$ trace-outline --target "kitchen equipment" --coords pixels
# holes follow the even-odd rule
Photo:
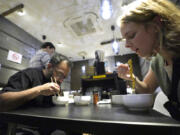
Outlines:
[[[96,75],[106,74],[105,73],[105,69],[104,64],[103,60],[104,62],[104,52],[100,50],[96,50],[95,53],[95,59],[94,66],[96,69]]]

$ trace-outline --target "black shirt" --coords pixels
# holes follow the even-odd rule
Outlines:
[[[27,68],[27,69],[20,71],[15,74],[9,78],[7,85],[2,89],[1,93],[8,92],[15,92],[22,91],[27,89],[32,88],[36,86],[44,84],[51,81],[50,80],[50,79],[45,78],[45,77],[41,68]],[[43,95],[39,96],[25,104],[22,106],[32,106],[30,105],[37,106],[51,106],[52,104],[52,97],[50,96],[41,96]]]

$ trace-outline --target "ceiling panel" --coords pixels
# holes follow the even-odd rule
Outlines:
[[[121,6],[123,3],[127,4],[133,0],[123,0],[125,1],[117,0],[112,0],[113,8],[113,17],[109,20],[103,20],[100,16],[100,0],[0,0],[0,13],[1,13],[21,3],[25,4],[24,5],[24,11],[27,13],[23,16],[19,16],[17,13],[13,13],[5,17],[13,22],[26,31],[34,36],[38,39],[42,41],[42,35],[46,35],[47,39],[44,41],[49,41],[54,43],[56,47],[57,52],[61,53],[69,57],[72,57],[73,60],[80,60],[83,58],[77,54],[84,50],[87,54],[86,59],[90,59],[95,57],[94,53],[96,49],[97,50],[102,50],[105,52],[105,56],[109,56],[116,55],[112,51],[111,45],[109,44],[102,46],[99,43],[105,40],[112,39],[113,35],[111,29],[111,25],[115,25],[116,29],[115,30],[117,37],[121,37],[120,30],[116,25],[116,21],[117,17],[121,14]],[[125,53],[133,53],[130,50],[125,48],[122,41],[119,54],[122,55]],[[57,43],[62,43],[64,46],[58,46]],[[78,37],[76,32],[81,33]],[[69,26],[65,26],[69,21]],[[95,16],[94,18],[88,16]],[[79,21],[73,21],[77,19]]]

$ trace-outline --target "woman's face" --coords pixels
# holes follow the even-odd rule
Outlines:
[[[148,25],[146,28],[145,25],[132,22],[128,22],[130,23],[123,23],[121,26],[121,32],[124,39],[125,37],[126,41],[126,47],[132,49],[130,50],[137,52],[135,53],[142,57],[147,57],[152,55],[155,48],[157,48],[158,44],[157,43],[158,36],[154,26],[152,25]]]

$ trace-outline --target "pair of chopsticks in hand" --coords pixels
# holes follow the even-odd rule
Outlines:
[[[130,76],[132,80],[132,92],[135,93],[135,78],[133,76],[133,70],[132,59],[129,59],[128,62],[128,64],[130,68]]]
[[[56,78],[53,79],[53,77],[51,77],[51,82],[54,82],[58,84],[56,80]],[[59,92],[57,93],[59,97],[60,96],[60,93]],[[53,81],[53,80],[55,80]]]

